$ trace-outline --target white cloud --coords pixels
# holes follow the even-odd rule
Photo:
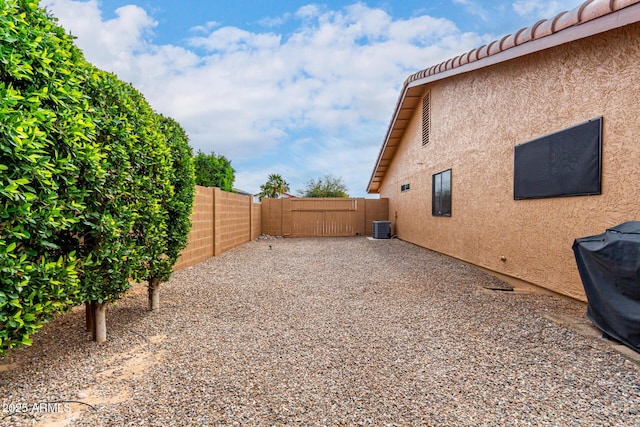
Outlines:
[[[311,4],[300,7],[295,14],[295,16],[301,19],[311,19],[317,17],[321,15],[321,9],[318,5],[314,4]]]
[[[207,33],[213,29],[214,28],[219,26],[220,25],[218,22],[214,21],[210,21],[202,25],[198,25],[191,28],[190,31],[196,33]]]
[[[277,27],[282,25],[286,23],[292,16],[290,13],[286,13],[282,16],[276,17],[266,17],[258,21],[258,22],[261,26],[268,27]]]
[[[153,30],[158,24],[142,8],[132,5],[122,6],[115,11],[116,17],[108,20],[103,20],[100,8],[100,3],[95,0],[83,2],[68,0],[43,0],[39,3],[53,13],[70,33],[77,37],[76,45],[82,49],[89,60],[101,68],[117,73],[120,77],[126,80],[135,81],[141,70],[136,66],[140,56],[149,51],[155,51],[159,49],[151,43]]]
[[[213,32],[207,37],[200,37],[189,39],[192,46],[204,48],[210,51],[218,51],[227,53],[231,53],[240,50],[245,50],[249,49],[256,50],[267,50],[279,47],[281,38],[280,36],[273,34],[257,34],[242,30],[235,27],[224,27]]]
[[[571,9],[583,3],[583,0],[569,0],[565,1],[549,0],[518,0],[513,3],[512,8],[518,15],[532,19],[547,19],[552,18],[560,12]]]
[[[467,13],[474,15],[478,17],[485,22],[490,20],[490,13],[481,6],[478,2],[471,0],[453,0],[453,3],[463,6]]]
[[[313,149],[295,154],[296,174],[303,181],[291,183],[298,189],[310,178],[330,173],[344,178],[352,193],[364,191],[402,83],[409,74],[465,52],[486,42],[486,38],[472,33],[461,34],[453,22],[428,16],[418,16],[402,20],[394,19],[384,11],[358,3],[337,11],[309,4],[282,19],[297,22],[297,27],[287,35],[274,32],[253,32],[234,27],[220,27],[215,21],[194,26],[186,46],[158,45],[151,39],[157,24],[141,7],[127,6],[117,9],[115,19],[103,19],[98,1],[41,0],[77,38],[77,43],[90,61],[99,67],[114,72],[141,90],[154,109],[179,121],[188,132],[192,146],[205,152],[215,151],[228,157],[235,166],[253,164],[261,157],[282,158],[281,166],[292,162],[297,139],[302,135],[311,139]],[[238,170],[236,186],[250,191],[255,190],[255,171],[258,167],[251,170]],[[269,173],[282,173],[269,166]]]

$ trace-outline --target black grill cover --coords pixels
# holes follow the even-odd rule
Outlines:
[[[603,234],[575,239],[573,248],[578,268],[588,301],[587,316],[595,325],[607,335],[623,343],[636,351],[640,352],[640,220],[624,223],[609,229]]]

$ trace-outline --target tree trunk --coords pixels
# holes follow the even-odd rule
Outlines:
[[[149,310],[153,311],[159,309],[160,299],[160,280],[156,278],[151,278],[148,283]]]
[[[106,304],[99,304],[95,303],[95,322],[93,334],[94,340],[98,343],[102,343],[106,341]]]
[[[95,302],[91,301],[85,301],[85,313],[86,327],[86,331],[93,333],[95,330]]]

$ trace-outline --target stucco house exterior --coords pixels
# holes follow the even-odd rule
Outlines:
[[[395,235],[399,238],[504,275],[586,302],[571,246],[576,238],[597,234],[620,223],[640,219],[640,0],[589,0],[576,8],[412,75],[405,80],[367,189],[389,200],[389,215]],[[558,137],[570,150],[580,146],[581,136],[570,131],[590,123],[589,137],[595,145],[590,159],[581,161],[579,152],[561,166],[562,171],[539,170],[545,178],[535,183],[539,163],[520,164],[519,148],[532,148],[547,155]],[[594,180],[590,189],[564,193],[555,187],[576,179],[574,168]],[[521,175],[537,190],[549,191],[541,197],[522,191]],[[540,151],[538,143],[547,145]]]

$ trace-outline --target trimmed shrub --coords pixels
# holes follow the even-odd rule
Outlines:
[[[167,252],[168,232],[170,217],[169,207],[174,197],[172,165],[172,157],[161,124],[161,118],[151,108],[139,91],[108,73],[94,69],[90,74],[89,95],[95,112],[96,140],[106,155],[106,186],[94,202],[97,227],[92,230],[87,240],[88,244],[83,252],[87,259],[82,280],[83,300],[101,305],[118,300],[130,287],[130,278],[137,282],[149,279],[152,267],[159,269],[157,260],[162,260],[162,265],[170,269]]]
[[[173,189],[173,196],[166,201],[167,221],[166,239],[164,243],[164,252],[150,261],[149,268],[149,309],[154,310],[159,308],[159,284],[169,279],[182,250],[186,247],[191,226],[191,217],[195,192],[194,164],[192,151],[188,143],[188,137],[182,127],[173,119],[158,115],[162,132],[165,137],[171,156],[171,174],[170,178]]]
[[[21,344],[30,344],[30,335],[56,314],[85,301],[100,314],[100,329],[105,339],[104,307],[107,303],[117,301],[130,287],[130,280],[167,280],[182,248],[186,245],[194,191],[192,154],[184,130],[174,121],[156,114],[138,90],[89,64],[64,31],[37,3],[23,0],[0,0],[0,247],[0,353]]]
[[[66,310],[83,299],[78,275],[81,265],[76,258],[76,250],[88,220],[87,201],[104,183],[105,175],[102,163],[104,159],[93,139],[95,129],[87,100],[83,92],[85,63],[82,54],[73,44],[73,40],[33,1],[5,0],[0,3],[0,306],[0,353],[19,344],[30,344],[30,336],[55,314]]]
[[[114,75],[90,66],[85,69],[87,85],[86,89],[96,127],[95,141],[105,155],[104,162],[105,176],[104,185],[89,202],[90,219],[78,252],[84,262],[81,279],[82,285],[82,300],[102,304],[114,301],[130,288],[129,280],[139,268],[141,254],[137,245],[137,240],[132,231],[140,211],[138,193],[139,187],[135,183],[135,160],[131,154],[135,141],[136,126],[129,119],[136,109],[128,95],[127,86]]]

